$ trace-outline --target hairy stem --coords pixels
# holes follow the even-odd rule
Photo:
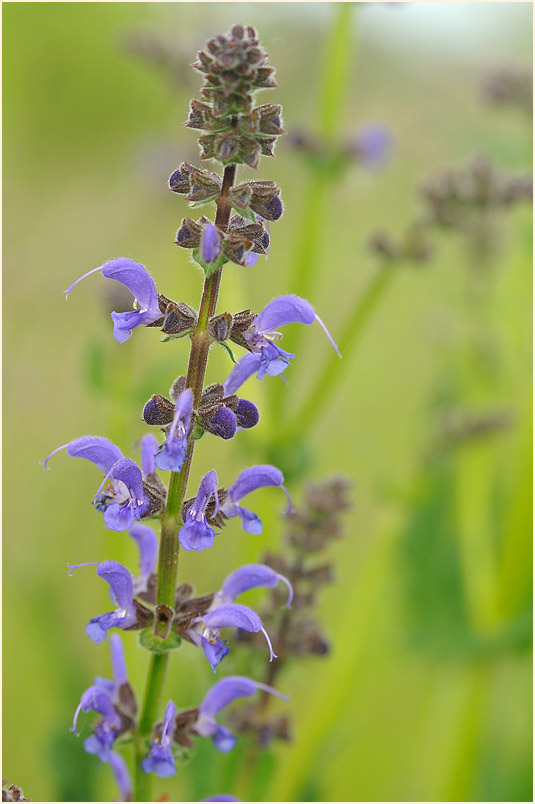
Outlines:
[[[166,507],[162,519],[158,566],[157,602],[174,608],[177,582],[179,552],[178,530],[181,523],[181,507],[184,500],[194,449],[195,442],[189,440],[187,456],[180,472],[171,472]],[[221,267],[205,279],[196,328],[191,337],[191,347],[188,366],[186,385],[193,393],[193,409],[197,409],[201,398],[211,342],[207,333],[208,321],[215,313],[221,277]],[[136,750],[135,801],[150,801],[151,776],[143,772],[140,765],[145,749],[145,741],[151,730],[159,709],[168,658],[166,654],[152,654],[149,666],[144,699],[137,733]],[[236,165],[229,165],[225,167],[221,192],[217,200],[216,226],[225,231],[230,220],[231,208],[229,201],[229,190],[233,185],[236,173]]]

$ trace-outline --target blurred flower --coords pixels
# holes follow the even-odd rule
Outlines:
[[[133,796],[133,788],[131,779],[127,764],[121,755],[114,751],[110,751],[108,760],[121,794],[123,801],[131,801]]]
[[[119,258],[110,261],[86,273],[72,284],[65,292],[67,298],[72,290],[81,280],[98,271],[102,271],[103,277],[117,280],[127,287],[132,294],[139,308],[129,312],[119,313],[111,312],[114,328],[114,338],[121,344],[130,338],[132,330],[138,326],[151,324],[162,316],[158,300],[158,293],[153,279],[143,266],[126,258]]]
[[[147,591],[149,579],[155,570],[158,554],[158,539],[154,531],[149,526],[142,524],[135,524],[129,530],[129,534],[136,542],[139,549],[140,573],[138,577],[134,579],[133,584],[134,594],[139,594]]]
[[[393,143],[392,136],[388,128],[384,125],[373,123],[368,123],[360,128],[352,142],[351,149],[361,164],[366,168],[372,170],[381,169],[385,164],[390,154]]]
[[[153,740],[148,754],[141,764],[142,769],[147,773],[154,773],[161,778],[168,778],[176,773],[175,761],[172,752],[173,731],[176,713],[176,706],[171,700],[166,706],[161,734],[158,739]]]
[[[199,708],[197,720],[194,729],[199,736],[206,737],[211,737],[216,748],[223,753],[231,751],[235,746],[237,739],[231,731],[225,727],[218,724],[215,718],[220,711],[240,697],[253,696],[259,689],[288,701],[287,697],[271,687],[243,676],[229,676],[213,685],[205,697]]]
[[[119,699],[119,691],[127,682],[127,673],[122,642],[119,636],[114,634],[110,639],[110,646],[113,676],[113,680],[109,680],[99,677],[95,678],[95,684],[84,692],[75,713],[71,730],[76,734],[78,716],[80,712],[96,711],[102,716],[102,720],[96,728],[93,734],[84,741],[84,748],[89,753],[98,755],[102,761],[109,762],[112,755],[110,749],[123,725],[123,721],[115,706]]]
[[[340,356],[338,349],[326,327],[309,302],[295,295],[291,294],[279,297],[270,302],[259,315],[254,318],[248,330],[240,332],[241,342],[245,339],[250,353],[241,358],[223,384],[225,393],[232,394],[250,377],[256,373],[261,381],[266,375],[275,376],[282,373],[295,355],[283,350],[273,342],[282,337],[276,328],[292,323],[312,324],[316,320],[321,325],[334,348]]]

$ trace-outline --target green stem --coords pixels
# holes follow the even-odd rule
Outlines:
[[[165,510],[162,519],[158,566],[157,603],[174,608],[175,602],[179,555],[179,542],[177,536],[181,520],[181,507],[184,500],[194,450],[195,442],[190,440],[188,444],[187,456],[180,472],[171,472]],[[146,747],[146,740],[155,722],[163,687],[168,659],[168,653],[156,654],[151,657],[146,683],[144,700],[136,737],[135,801],[151,801],[151,775],[142,772],[141,763]],[[205,279],[196,328],[191,337],[191,345],[186,384],[193,391],[193,408],[197,411],[202,393],[211,341],[207,333],[209,319],[215,314],[222,271],[220,267]],[[231,211],[229,192],[236,176],[236,165],[227,165],[224,171],[222,189],[217,201],[216,225],[224,231],[228,227]]]
[[[318,115],[320,134],[326,148],[336,147],[334,141],[340,126],[350,77],[350,64],[355,52],[353,41],[353,3],[339,3],[335,5],[333,21],[324,56],[323,76],[319,94]],[[295,251],[292,263],[293,268],[289,283],[290,292],[308,299],[313,293],[315,280],[321,261],[321,243],[330,189],[340,173],[335,173],[326,165],[312,163],[307,183],[303,193],[303,204]],[[279,417],[284,395],[284,383],[275,383],[271,392],[274,415]],[[297,330],[294,337],[294,344],[297,352],[302,333]]]
[[[135,801],[150,801],[151,776],[142,770],[141,764],[146,752],[146,740],[150,735],[153,725],[156,720],[168,662],[168,653],[152,653],[150,661],[145,690],[144,701],[140,716],[136,742],[135,781]]]
[[[323,138],[329,142],[335,138],[339,128],[344,108],[344,101],[350,77],[350,65],[355,53],[355,48],[352,44],[353,38],[353,3],[336,3],[336,11],[326,47],[322,84],[320,92],[319,114],[320,130]]]
[[[290,422],[284,432],[285,436],[293,440],[308,432],[322,413],[327,402],[335,390],[338,383],[347,371],[347,364],[334,355],[328,359],[323,371],[318,377],[316,382],[302,407]],[[386,267],[377,271],[372,277],[358,302],[354,305],[338,343],[342,357],[347,359],[354,353],[360,338],[370,317],[384,296],[395,274],[394,270]]]

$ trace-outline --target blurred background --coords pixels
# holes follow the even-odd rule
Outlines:
[[[76,277],[114,257],[127,256],[147,266],[164,295],[198,305],[202,278],[172,241],[188,206],[165,188],[168,176],[183,160],[199,164],[195,133],[183,127],[190,97],[197,97],[202,77],[188,66],[205,40],[239,21],[255,26],[276,70],[280,89],[260,94],[260,102],[283,103],[286,136],[279,139],[276,160],[263,159],[256,178],[277,180],[285,205],[284,217],[273,225],[270,258],[247,270],[231,264],[225,269],[219,310],[260,309],[274,296],[293,291],[309,298],[343,349],[340,365],[319,328],[286,327],[283,347],[298,354],[287,374],[289,384],[251,379],[245,389],[261,410],[262,426],[227,443],[207,435],[196,449],[190,489],[212,465],[227,486],[246,465],[270,461],[284,468],[297,508],[306,482],[345,475],[353,486],[344,535],[325,550],[337,578],[318,592],[315,614],[331,650],[286,662],[276,687],[291,694],[292,742],[273,742],[254,767],[243,764],[255,749],[246,735],[232,755],[219,755],[205,739],[173,779],[155,783],[157,794],[188,802],[221,792],[264,801],[532,800],[531,685],[531,205],[531,4],[521,3],[106,3],[8,3],[4,11],[4,778],[21,785],[28,798],[46,801],[112,800],[117,793],[108,767],[82,750],[93,716],[85,716],[80,740],[69,731],[75,706],[95,675],[109,675],[108,643],[95,646],[83,632],[89,618],[107,610],[107,590],[89,568],[67,578],[66,564],[114,558],[136,568],[135,546],[126,535],[108,531],[90,504],[99,480],[94,466],[57,455],[48,474],[38,464],[53,448],[86,433],[106,436],[135,458],[134,444],[146,430],[139,417],[150,394],[163,393],[187,365],[188,340],[159,345],[158,330],[139,331],[122,347],[112,339],[110,287],[99,275],[87,279],[65,303],[62,292]],[[254,498],[265,532],[251,537],[233,519],[209,552],[181,554],[180,576],[203,594],[217,588],[226,573],[282,546],[281,498],[267,489]],[[173,657],[164,695],[183,709],[197,705],[214,679],[204,656],[187,644]],[[125,637],[131,682],[141,696],[147,662],[134,634]],[[217,675],[251,670],[248,647],[237,645]],[[208,381],[221,380],[231,368],[224,350],[213,350]],[[249,598],[260,606],[264,592]]]

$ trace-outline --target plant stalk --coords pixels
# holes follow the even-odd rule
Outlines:
[[[157,602],[174,608],[178,570],[179,552],[178,530],[181,523],[181,507],[184,500],[194,449],[195,442],[190,439],[186,458],[180,472],[171,472],[165,511],[162,518],[158,565]],[[191,337],[191,345],[186,382],[186,387],[193,391],[193,409],[197,410],[201,398],[211,342],[207,332],[209,320],[215,313],[222,271],[221,267],[205,278],[196,328]],[[142,771],[141,764],[146,748],[145,742],[154,724],[160,703],[168,660],[168,653],[154,653],[150,660],[143,704],[138,727],[136,745],[135,801],[150,801],[151,776]],[[236,164],[225,167],[221,192],[217,200],[216,226],[225,232],[230,219],[231,207],[229,200],[229,191],[235,180]]]

